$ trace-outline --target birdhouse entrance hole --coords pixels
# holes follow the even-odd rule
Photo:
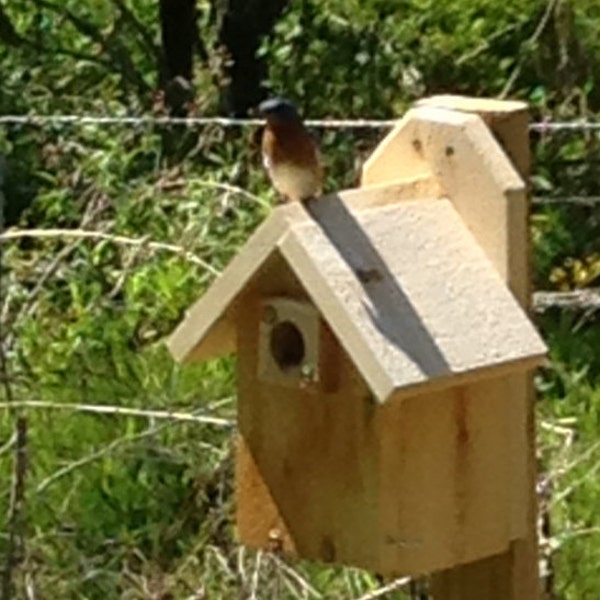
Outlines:
[[[275,361],[282,371],[286,371],[292,369],[301,365],[305,357],[305,344],[303,336],[301,332],[295,324],[290,321],[285,321],[275,325],[271,331],[270,344],[271,352]]]
[[[320,343],[321,317],[314,305],[308,301],[282,297],[271,297],[263,300],[260,313],[259,338],[258,375],[261,380],[282,384],[288,387],[306,389],[316,383],[320,378]]]

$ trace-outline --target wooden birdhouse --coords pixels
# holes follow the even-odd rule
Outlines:
[[[240,541],[252,547],[281,550],[304,558],[359,566],[384,575],[416,574],[444,569],[507,552],[512,543],[530,536],[532,467],[529,434],[528,375],[547,351],[523,307],[528,298],[527,195],[522,173],[527,167],[527,110],[522,104],[435,97],[410,110],[364,164],[362,188],[327,195],[305,208],[299,204],[276,207],[209,290],[196,302],[170,339],[170,350],[177,361],[190,362],[236,352],[238,380],[237,528]]]

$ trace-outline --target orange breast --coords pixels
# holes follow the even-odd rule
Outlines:
[[[263,153],[269,157],[270,162],[274,165],[291,162],[297,165],[311,168],[320,166],[316,145],[304,127],[301,123],[288,123],[275,126],[267,126],[265,129],[262,142],[262,147]]]
[[[263,156],[272,181],[277,190],[292,200],[300,200],[321,194],[323,174],[317,147],[304,127],[301,123],[286,123],[275,126],[270,125],[265,128],[262,141]]]

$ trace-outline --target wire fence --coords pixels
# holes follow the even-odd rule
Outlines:
[[[566,205],[586,207],[594,207],[600,204],[600,196],[586,196],[577,195],[573,196],[536,196],[532,197],[532,203],[534,206],[553,205]]]
[[[201,117],[175,117],[151,115],[87,115],[65,114],[14,114],[10,115],[0,115],[0,125],[11,126],[89,126],[93,125],[104,126],[122,126],[193,127],[216,126],[226,128],[257,127],[265,124],[264,120],[253,118]],[[398,123],[398,119],[368,119],[308,119],[304,121],[307,126],[320,129],[338,129],[342,130],[363,129],[389,129]],[[600,131],[600,122],[587,120],[577,120],[573,121],[540,121],[529,124],[530,131],[541,133],[570,132],[593,132]]]

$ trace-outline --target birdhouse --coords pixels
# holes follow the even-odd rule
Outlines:
[[[527,198],[517,143],[508,155],[500,138],[513,127],[519,143],[528,144],[518,121],[527,112],[521,104],[445,99],[441,109],[435,99],[410,110],[382,142],[364,166],[362,187],[325,196],[306,206],[296,204],[276,207],[205,294],[193,305],[168,342],[175,359],[188,363],[236,352],[238,377],[237,530],[241,542],[252,547],[281,551],[304,558],[364,567],[383,575],[415,574],[448,568],[505,552],[513,541],[526,537],[532,512],[529,503],[528,429],[522,383],[547,352],[523,306],[528,297]]]

